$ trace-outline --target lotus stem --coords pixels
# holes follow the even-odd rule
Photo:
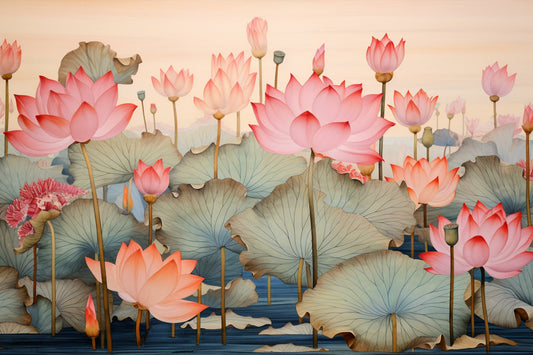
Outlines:
[[[154,135],[156,131],[156,114],[155,112],[151,115],[153,115],[153,121]]]
[[[316,285],[318,277],[318,272],[317,241],[316,236],[315,213],[314,209],[313,186],[313,170],[314,164],[315,154],[312,148],[311,149],[308,171],[308,182],[307,186],[308,194],[309,205],[310,219],[311,233],[312,249],[312,269],[313,267],[312,277],[313,281],[312,285],[313,289]],[[318,348],[318,335],[317,330],[313,327],[313,348]]]
[[[4,74],[2,77],[5,81],[5,127],[4,132],[7,132],[9,129],[9,85],[8,83],[12,76],[12,74]],[[8,140],[6,136],[4,136],[4,155],[5,157],[8,153]]]
[[[413,157],[416,161],[417,159],[417,133],[413,133],[414,139],[414,155]]]
[[[452,244],[450,247],[450,289],[449,312],[449,319],[450,345],[453,345],[454,340],[453,317],[454,290],[454,247]]]
[[[531,226],[531,221],[530,200],[530,153],[529,149],[530,133],[526,132],[526,170],[525,174],[526,178],[526,200],[527,218],[528,226]]]
[[[56,280],[55,259],[56,255],[55,254],[55,234],[53,226],[50,221],[46,221],[49,227],[51,232],[51,244],[52,256],[51,260],[52,294],[52,298],[51,321],[51,335],[55,337],[55,329],[56,299]]]
[[[274,87],[276,89],[277,89],[278,79],[279,64],[276,64],[275,69]]]
[[[171,337],[174,338],[175,336],[175,323],[172,323],[171,328]]]
[[[262,58],[258,58],[259,64],[259,99],[260,103],[263,103],[263,99],[262,76]]]
[[[37,268],[37,247],[36,243],[33,247],[33,262],[34,260],[33,267],[33,305],[36,301],[37,294],[36,290],[36,286]]]
[[[214,164],[214,179],[218,179],[218,158],[220,145],[221,131],[221,119],[217,119],[217,136],[215,149]]]
[[[139,307],[138,312],[138,313],[136,321],[136,338],[137,346],[140,347],[141,347],[140,327],[140,325],[142,317],[142,311]]]
[[[449,119],[448,122],[448,131],[452,130],[451,129],[451,121],[453,117],[452,115],[450,119],[450,117],[447,118]]]
[[[237,119],[236,120],[236,137],[240,137],[241,133],[239,132],[241,132],[240,125],[241,127],[240,116],[240,112],[239,110],[236,114]]]
[[[102,283],[102,287],[104,308],[104,319],[107,341],[107,351],[111,353],[112,351],[112,342],[110,324],[110,318],[108,298],[107,280],[105,264],[105,260],[100,215],[98,202],[92,169],[85,145],[87,143],[79,143],[86,163],[88,171],[91,188],[96,227],[100,261]]]
[[[394,313],[391,314],[392,330],[392,352],[397,352],[397,329],[396,314]]]
[[[201,331],[201,313],[198,313],[197,316],[197,324],[196,341],[196,345],[199,345],[200,343]],[[200,283],[198,287],[198,291],[197,299],[198,303],[201,303],[202,297],[202,283]]]
[[[176,148],[177,150],[178,144],[178,119],[177,115],[176,102],[179,98],[180,97],[169,97],[169,99],[172,103],[173,104],[174,124],[174,145]]]
[[[428,146],[426,149],[426,158],[428,161],[429,163],[430,157],[430,149]]]
[[[307,287],[308,288],[313,288],[311,287],[312,283],[311,270],[309,263],[305,262],[306,268]]]
[[[269,275],[267,275],[267,305],[271,305],[271,276]]]
[[[222,340],[222,344],[226,346],[226,324],[225,301],[225,247],[221,247],[221,320]]]
[[[141,102],[142,111],[144,124],[145,128],[145,132],[148,132],[147,127],[147,123],[145,113],[144,105],[144,101],[142,100],[140,100]]]
[[[96,290],[97,310],[97,319],[99,324],[102,324],[101,311],[101,297],[100,284],[97,280],[96,283]],[[105,337],[105,333],[104,332],[100,332],[100,336],[101,348],[103,349],[105,345],[104,342]],[[95,255],[95,260],[99,260],[98,254],[96,252]]]
[[[102,186],[102,188],[103,200],[107,202],[108,192],[108,185],[106,185]]]
[[[146,310],[146,330],[148,331],[150,328],[150,314],[149,310]]]
[[[385,110],[386,87],[386,82],[382,82],[382,95],[381,102],[380,117],[384,118]],[[379,180],[382,181],[383,179],[383,166],[382,161],[378,161],[378,166]],[[380,137],[378,147],[380,156],[383,157],[383,137],[384,136]]]
[[[483,267],[480,267],[481,275],[481,291],[482,305],[484,321],[485,329],[486,353],[490,353],[490,338],[488,321],[488,317],[486,305],[485,290],[485,271]]]
[[[475,305],[475,289],[474,268],[470,270],[471,282],[471,298],[472,302],[471,309],[471,336],[475,338],[475,311],[474,313]]]
[[[152,215],[152,211],[153,201],[152,203],[148,203],[149,217],[149,234],[148,245],[150,245],[152,244],[153,234],[153,226]]]
[[[415,259],[414,258],[414,238],[415,230],[415,226],[413,226],[413,229],[410,235],[410,240],[411,254],[411,258]]]
[[[428,228],[427,208],[427,204],[422,204],[423,206],[423,220],[424,228]],[[426,252],[428,252],[428,244],[426,239],[424,242],[425,253]],[[428,151],[429,153],[429,149],[428,147]],[[428,160],[429,162],[429,157]]]
[[[496,104],[497,100],[496,100],[494,101],[493,102],[493,116],[494,124],[494,128],[497,128],[497,117]]]
[[[302,298],[302,275],[304,259],[300,257],[299,264],[297,278],[297,286],[298,298],[298,302],[301,302]],[[300,316],[298,320],[300,324],[302,323],[302,319]]]
[[[96,344],[95,339],[96,339],[95,337],[91,337],[92,349],[92,350],[96,350]]]

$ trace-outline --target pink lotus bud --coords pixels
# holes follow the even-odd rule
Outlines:
[[[313,70],[317,75],[321,75],[323,73],[325,65],[325,44],[322,44],[322,45],[317,51],[313,59]]]

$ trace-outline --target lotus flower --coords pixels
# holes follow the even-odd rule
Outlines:
[[[164,168],[162,159],[158,159],[152,167],[139,160],[138,168],[134,170],[134,178],[135,184],[140,192],[144,195],[160,195],[168,188],[169,182],[169,175],[170,167]]]
[[[310,147],[318,155],[348,162],[370,165],[382,159],[376,151],[370,148],[394,123],[377,116],[382,95],[373,95],[361,96],[362,88],[361,84],[345,87],[344,82],[337,86],[327,77],[320,77],[315,72],[302,86],[292,74],[284,93],[267,85],[265,104],[251,103],[259,125],[250,125],[260,145],[267,151],[280,154],[291,154]]]
[[[323,73],[325,65],[325,44],[322,44],[322,45],[317,51],[313,59],[313,70],[317,75],[321,75]]]
[[[337,170],[339,174],[343,174],[348,173],[351,179],[356,179],[364,183],[370,180],[369,179],[368,176],[364,176],[357,168],[357,166],[356,166],[339,161],[333,161],[332,163],[332,167]]]
[[[425,124],[432,116],[438,96],[429,98],[424,90],[420,89],[414,97],[413,97],[408,90],[404,98],[398,91],[394,91],[394,107],[390,105],[389,106],[396,120],[401,124],[408,127],[413,126],[419,126]]]
[[[479,137],[484,135],[489,132],[492,128],[488,123],[484,124],[480,124],[480,119],[478,118],[465,118],[465,125],[467,129],[467,130],[472,137]]]
[[[533,108],[531,104],[525,107],[523,117],[523,123],[522,127],[525,133],[531,133],[533,130]]]
[[[386,33],[380,41],[372,36],[372,44],[367,48],[366,57],[367,61],[372,70],[377,73],[391,73],[395,71],[402,62],[404,58],[405,41],[401,39],[398,45],[394,47],[394,43],[389,38]]]
[[[160,81],[153,76],[151,77],[153,86],[159,94],[170,99],[171,98],[177,98],[186,96],[192,90],[194,75],[189,73],[190,70],[182,69],[178,74],[171,65],[165,73],[161,68],[160,71]]]
[[[252,48],[252,55],[257,58],[261,58],[266,55],[267,47],[267,34],[268,26],[267,21],[259,17],[255,17],[247,26],[247,35],[248,41]]]
[[[109,72],[94,82],[85,74],[84,70],[80,67],[75,75],[69,74],[65,88],[58,82],[41,76],[35,98],[23,95],[15,95],[19,114],[18,122],[22,130],[9,131],[4,133],[15,148],[20,152],[30,156],[41,156],[57,152],[76,142],[84,143],[90,140],[102,140],[113,137],[123,131],[129,122],[136,107],[132,104],[123,104],[116,106],[118,95],[117,84],[114,83],[113,74]]]
[[[196,266],[197,260],[182,260],[180,251],[175,252],[163,261],[155,245],[151,244],[147,249],[143,250],[133,239],[128,246],[123,243],[117,255],[115,264],[106,261],[106,271],[109,289],[117,292],[122,299],[133,304],[140,310],[147,310],[156,318],[162,321],[172,323],[182,322],[191,318],[206,308],[204,304],[182,300],[182,298],[192,295],[203,280],[202,277],[190,274]],[[86,263],[97,280],[101,282],[100,262],[86,257]]]
[[[454,246],[455,252],[455,269],[454,274],[460,274],[476,267],[483,267],[493,278],[511,278],[521,272],[521,268],[533,260],[533,252],[526,251],[533,240],[533,227],[521,228],[521,221],[522,213],[515,213],[507,216],[501,203],[490,209],[478,201],[472,211],[464,204],[455,222],[459,225],[459,242]],[[445,243],[443,227],[451,221],[439,215],[439,224],[437,228],[430,224],[430,234],[432,243],[436,251],[423,253],[419,256],[431,266],[425,270],[437,274],[450,274],[450,255],[449,246]]]
[[[150,107],[150,111],[153,115],[154,114],[157,112],[157,107],[155,103],[151,103]]]
[[[461,98],[459,97],[450,103],[446,105],[446,112],[449,118],[450,117],[463,112],[465,108],[465,101]]]
[[[519,162],[516,163],[517,166],[520,166],[523,170],[523,176],[525,180],[527,175],[526,170],[526,162],[524,159],[520,159]],[[529,180],[532,181],[533,181],[533,159],[531,160],[530,161],[530,165]]]
[[[509,76],[507,72],[507,65],[501,68],[499,66],[498,62],[495,62],[492,66],[488,66],[483,70],[482,75],[482,85],[484,90],[487,95],[492,96],[502,97],[510,93],[514,85],[516,73]]]
[[[454,199],[458,182],[459,182],[458,167],[449,171],[446,157],[442,158],[438,157],[431,162],[429,162],[424,158],[416,160],[409,156],[404,159],[403,167],[391,164],[393,174],[393,178],[385,178],[390,182],[400,182],[405,181],[411,199],[418,207],[422,204],[427,204],[434,207],[441,207],[447,205]]]
[[[21,49],[16,40],[12,44],[8,44],[5,38],[4,41],[0,47],[0,76],[9,76],[17,71],[20,66],[21,62]]]
[[[94,338],[98,336],[100,331],[99,326],[96,315],[94,303],[91,295],[89,294],[85,311],[86,324],[85,331],[88,337]]]

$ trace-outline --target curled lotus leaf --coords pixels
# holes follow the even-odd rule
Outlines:
[[[16,254],[21,254],[25,252],[30,249],[39,242],[43,234],[45,226],[48,221],[57,218],[60,214],[60,210],[52,209],[48,211],[40,211],[37,216],[29,220],[34,230],[34,233],[23,238],[19,247],[13,249]]]
[[[86,146],[87,151],[92,167],[96,187],[126,182],[133,177],[133,171],[137,168],[139,159],[151,166],[159,159],[163,159],[164,166],[175,166],[181,157],[169,138],[158,131],[157,134],[145,133],[139,138],[129,138],[122,133],[110,139],[99,141],[90,141]],[[86,164],[79,144],[74,144],[69,147],[69,158],[71,162],[69,170],[74,179],[74,184],[85,189],[91,188]]]
[[[87,75],[94,81],[95,81],[108,72],[112,71],[115,83],[120,84],[132,84],[134,80],[130,77],[138,72],[138,67],[142,60],[139,54],[135,54],[134,56],[125,58],[117,58],[117,53],[109,46],[97,41],[79,42],[79,47],[76,49],[67,53],[62,60],[58,72],[58,80],[61,84],[65,85],[68,73],[74,74],[82,66]]]
[[[240,260],[247,270],[253,273],[254,278],[259,278],[265,274],[274,276],[288,284],[297,284],[300,260],[303,259],[307,264],[312,265],[311,233],[306,180],[306,174],[289,178],[287,182],[275,188],[271,194],[254,206],[231,218],[228,223],[233,235],[238,236],[248,249],[240,254]],[[391,240],[378,231],[367,219],[360,215],[346,212],[337,207],[331,207],[324,202],[324,193],[314,190],[316,227],[319,275],[329,270],[340,262],[360,254],[388,248]],[[303,277],[302,284],[307,286],[307,278]]]
[[[426,342],[430,339],[437,339],[441,334],[449,340],[449,276],[437,275],[424,271],[426,264],[420,260],[415,260],[399,252],[387,250],[357,256],[342,263],[320,277],[315,288],[306,290],[301,301],[295,306],[299,315],[310,314],[310,322],[316,330],[322,328],[323,335],[330,337],[340,334],[345,338],[349,347],[356,351],[391,351],[393,347],[392,332],[392,314],[395,314],[397,329],[397,348],[400,352]],[[454,333],[457,337],[465,333],[469,318],[469,311],[463,300],[463,294],[469,282],[469,278],[466,274],[456,275],[455,282],[454,313]]]
[[[324,202],[333,207],[339,207],[349,213],[360,214],[368,220],[384,235],[394,240],[396,246],[400,246],[404,239],[403,229],[416,223],[413,215],[416,207],[409,197],[405,183],[400,186],[395,183],[373,180],[364,183],[350,178],[348,174],[340,174],[331,166],[331,159],[323,159],[317,163],[314,172],[314,188],[325,193]]]
[[[269,195],[276,186],[284,182],[291,176],[300,174],[305,170],[306,164],[305,159],[291,155],[280,155],[264,151],[258,143],[252,133],[244,134],[240,144],[226,144],[220,147],[218,165],[218,175],[219,179],[230,178],[236,180],[246,187],[248,197],[261,199]],[[189,151],[182,160],[170,173],[170,186],[173,191],[179,184],[187,184],[200,185],[213,178],[214,174],[213,166],[215,145],[211,144],[208,148],[198,154]]]
[[[12,322],[24,325],[29,325],[31,321],[31,317],[27,311],[25,305],[29,297],[25,288],[17,286],[18,274],[17,270],[9,266],[0,266],[0,323],[5,322]]]
[[[226,275],[227,280],[236,278],[242,275],[242,266],[238,261],[239,254],[244,248],[231,238],[230,231],[225,228],[226,222],[234,215],[253,205],[256,201],[246,197],[246,187],[231,179],[220,180],[216,179],[207,182],[203,188],[197,190],[188,185],[180,185],[177,198],[173,193],[167,193],[160,196],[153,206],[153,217],[161,220],[161,228],[156,236],[159,241],[170,248],[170,252],[181,251],[182,258],[199,260],[194,273],[204,277],[207,284],[220,285],[221,257],[221,247],[225,247]]]
[[[33,258],[32,253],[26,253],[18,255],[14,253],[13,249],[19,246],[19,237],[15,228],[11,228],[5,221],[0,219],[0,265],[10,266],[18,270],[20,278],[21,277],[33,275]]]

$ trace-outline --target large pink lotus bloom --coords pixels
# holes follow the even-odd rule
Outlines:
[[[32,156],[41,156],[57,152],[76,142],[82,143],[91,140],[102,140],[110,138],[122,132],[128,124],[136,107],[132,104],[122,104],[117,107],[118,93],[118,86],[115,84],[111,70],[95,82],[90,79],[81,66],[74,75],[69,73],[65,88],[58,82],[41,76],[35,98],[23,95],[15,95],[19,114],[18,122],[22,130],[9,131],[4,133],[12,144],[19,152]]]
[[[510,93],[514,85],[516,73],[512,75],[508,75],[507,68],[507,64],[500,69],[498,62],[495,62],[492,66],[488,66],[483,70],[482,75],[482,85],[484,90],[487,95],[492,96],[502,97]]]
[[[380,41],[372,36],[372,44],[367,48],[366,57],[367,61],[372,70],[377,73],[387,73],[394,72],[403,61],[405,53],[405,42],[402,38],[396,47],[386,33]]]
[[[455,222],[459,225],[458,242],[454,247],[455,274],[461,274],[477,267],[483,267],[492,277],[500,279],[512,277],[520,273],[520,269],[533,260],[533,252],[526,251],[533,240],[533,227],[521,228],[521,221],[522,213],[517,213],[507,216],[501,203],[490,209],[478,201],[472,211],[464,204]],[[451,221],[439,215],[438,229],[430,224],[431,243],[437,251],[421,253],[420,258],[431,265],[425,270],[437,274],[450,275],[450,249],[445,240],[443,227]]]
[[[189,70],[182,69],[178,74],[171,65],[165,73],[161,68],[160,71],[160,80],[152,76],[152,83],[157,92],[161,95],[168,98],[177,98],[186,96],[192,89],[194,77],[193,74],[189,74]]]
[[[405,181],[411,199],[418,207],[422,204],[427,204],[434,207],[440,207],[445,206],[451,202],[454,198],[456,193],[456,188],[460,178],[457,172],[459,167],[448,171],[448,165],[446,157],[441,158],[439,157],[430,162],[423,158],[415,161],[411,156],[407,156],[404,161],[403,167],[391,164],[391,168],[393,173],[393,178],[385,177],[388,182],[400,182]]]
[[[313,70],[317,75],[321,75],[323,73],[325,66],[325,44],[322,44],[320,48],[317,51],[313,59]]]
[[[453,101],[451,102],[446,105],[446,112],[448,116],[448,117],[453,116],[460,113],[464,113],[465,111],[465,100],[459,97],[458,97]]]
[[[533,108],[531,104],[526,106],[525,106],[522,123],[523,123],[522,127],[526,134],[527,133],[531,133],[533,130]]]
[[[251,46],[252,55],[257,58],[261,58],[266,55],[267,47],[267,35],[268,25],[266,20],[255,16],[247,26],[247,35],[248,41]]]
[[[5,38],[4,41],[0,47],[0,76],[12,74],[17,71],[20,66],[21,62],[21,47],[17,43],[17,41],[15,41],[10,45]]]
[[[115,265],[109,262],[105,263],[108,286],[110,290],[117,291],[119,296],[124,300],[134,304],[138,309],[147,310],[156,318],[164,322],[175,323],[186,321],[208,307],[199,303],[182,300],[194,293],[204,278],[191,274],[197,263],[196,260],[182,260],[180,251],[175,252],[163,261],[155,245],[151,244],[147,249],[143,250],[133,239],[128,246],[124,242],[117,255]],[[87,257],[85,257],[87,265],[97,280],[101,282],[100,262]]]
[[[311,147],[317,155],[347,162],[369,165],[384,159],[375,151],[369,147],[395,124],[378,116],[382,94],[362,96],[362,84],[346,86],[344,82],[335,86],[330,79],[313,73],[302,86],[292,74],[284,93],[270,86],[266,88],[265,104],[251,103],[259,125],[250,125],[260,145],[267,151],[280,154],[292,154]]]
[[[401,124],[408,127],[415,126],[419,126],[425,124],[431,118],[438,98],[438,96],[433,97],[429,97],[424,90],[420,89],[414,97],[408,90],[404,98],[398,91],[394,91],[394,106],[389,105],[390,108],[396,120]]]
[[[134,181],[136,186],[141,193],[145,195],[154,195],[159,196],[168,188],[169,182],[169,175],[170,167],[164,168],[162,159],[158,159],[152,167],[146,164],[141,160],[139,159],[138,168],[134,170]]]

